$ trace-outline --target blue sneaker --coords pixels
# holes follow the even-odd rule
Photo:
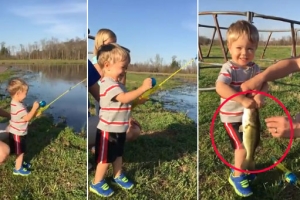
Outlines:
[[[23,165],[23,167],[28,169],[31,168],[32,165],[31,164],[24,161],[23,162],[22,167]],[[15,166],[15,161],[14,164]]]
[[[32,173],[30,171],[29,172],[27,168],[22,167],[18,170],[17,171],[14,167],[13,174],[16,175],[27,176]]]
[[[253,174],[250,173],[246,174],[246,175],[249,182],[253,182],[256,178],[256,174]]]
[[[125,189],[129,190],[133,188],[134,184],[130,181],[128,180],[126,176],[122,173],[121,175],[116,178],[114,178],[114,180],[118,185],[124,189]]]
[[[246,176],[249,182],[252,182],[256,179],[256,175],[255,174],[247,173],[246,172]],[[230,169],[231,171],[232,174],[234,171],[234,169]]]
[[[99,196],[104,197],[108,197],[112,196],[114,192],[109,186],[106,182],[104,178],[103,180],[96,184],[91,183],[90,188],[89,188],[91,192],[92,192]]]
[[[251,196],[253,193],[249,185],[249,182],[246,175],[245,174],[239,175],[241,176],[235,177],[234,178],[233,173],[230,173],[229,179],[228,179],[230,184],[234,187],[235,191],[239,196],[246,197]]]

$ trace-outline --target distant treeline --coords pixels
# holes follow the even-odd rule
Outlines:
[[[271,37],[269,42],[268,45],[273,46],[284,46],[291,45],[292,43],[292,37],[290,36],[283,36],[283,37],[279,39],[273,38]],[[199,41],[201,45],[210,45],[212,39],[204,36],[199,36]],[[259,45],[265,45],[267,41],[267,38],[261,35],[260,38]],[[215,45],[219,45],[219,38],[216,36],[213,43]],[[224,43],[225,45],[227,42],[225,38],[227,36],[223,35],[225,36],[222,35]],[[300,38],[298,38],[297,41],[297,45],[300,45]]]
[[[177,61],[176,56],[172,56],[172,60],[170,64],[164,64],[163,59],[163,57],[162,59],[158,53],[153,60],[152,57],[149,61],[142,63],[134,63],[129,65],[129,71],[141,72],[160,73],[170,73],[174,72],[180,68],[181,67],[186,67],[186,68],[180,71],[179,73],[194,74],[198,73],[197,72],[197,67],[195,59],[194,62],[189,64],[187,68],[185,65],[191,60],[187,60]]]
[[[50,40],[44,39],[38,42],[34,42],[33,44],[21,44],[17,46],[8,46],[5,42],[1,42],[0,51],[0,59],[17,59],[21,60],[38,59],[46,59],[44,60],[50,59],[73,60],[82,60],[86,59],[87,55],[87,38],[78,38],[72,39],[65,41],[60,41],[55,38],[51,38]]]

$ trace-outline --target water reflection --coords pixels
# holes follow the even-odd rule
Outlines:
[[[43,100],[49,103],[76,84],[86,78],[87,70],[85,65],[60,65],[40,66],[35,65],[31,66],[13,67],[9,69],[18,72],[13,76],[18,76],[24,78],[30,87],[27,98],[24,103],[31,106],[34,100],[40,101]],[[61,120],[61,116],[66,119],[66,123],[77,131],[80,131],[86,123],[87,113],[87,94],[86,81],[83,82],[71,90],[52,104],[49,109],[44,112],[49,113],[53,115],[56,121]]]
[[[163,91],[154,96],[153,97],[153,98],[163,102],[166,109],[180,112],[188,114],[186,115],[196,122],[197,120],[197,86],[194,84],[190,84],[186,85],[186,83],[184,86],[180,87],[170,90]]]

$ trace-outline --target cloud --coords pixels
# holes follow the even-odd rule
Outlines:
[[[14,14],[25,17],[32,17],[49,15],[54,16],[52,15],[57,15],[76,14],[81,13],[86,14],[87,8],[87,3],[81,2],[70,2],[66,3],[60,3],[62,4],[56,3],[54,6],[53,4],[49,5],[32,5],[20,6],[12,8],[11,10]]]
[[[48,5],[45,4],[41,5],[20,5],[17,7],[11,8],[10,10],[14,15],[30,20],[34,24],[44,27],[43,29],[44,31],[53,35],[53,37],[65,37],[72,38],[76,36],[82,37],[86,31],[87,15],[87,5],[86,1],[77,2],[71,1],[62,3],[56,2],[54,5],[53,3]]]

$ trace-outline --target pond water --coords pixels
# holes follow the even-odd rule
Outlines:
[[[8,69],[14,71],[16,76],[23,78],[30,86],[27,97],[24,101],[25,105],[30,106],[32,105],[34,101],[39,101],[44,100],[48,104],[72,87],[87,77],[87,70],[86,65],[64,65],[36,66],[38,65],[26,66],[17,67],[12,67]],[[68,126],[73,127],[76,132],[80,132],[85,127],[87,116],[87,85],[86,80],[82,82],[52,104],[44,113],[47,114],[51,114],[54,118],[56,122],[60,122],[64,121]]]
[[[157,94],[153,96],[153,98],[162,102],[163,102],[165,108],[169,110],[185,113],[188,117],[197,122],[197,85],[193,83],[186,83],[179,87],[173,89],[160,92]]]

